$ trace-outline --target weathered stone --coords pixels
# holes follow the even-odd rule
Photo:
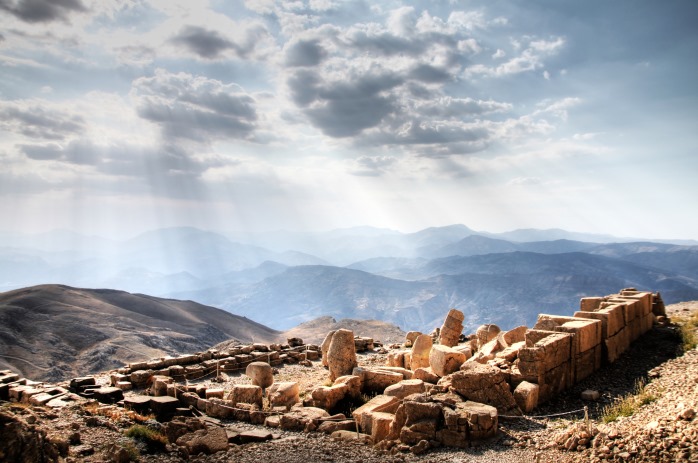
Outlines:
[[[429,367],[429,357],[433,344],[431,336],[422,334],[422,335],[417,336],[413,343],[411,354],[411,358],[410,369],[413,371],[419,368],[424,368]]]
[[[343,384],[347,386],[347,391],[346,395],[352,399],[356,399],[360,397],[361,393],[361,387],[362,385],[360,377],[352,375],[347,375],[339,377],[335,380],[333,384],[334,386]]]
[[[421,380],[426,383],[435,384],[439,381],[439,376],[434,373],[430,368],[419,368],[414,371],[413,379],[417,379]]]
[[[286,407],[287,409],[300,402],[299,391],[299,387],[297,382],[280,382],[272,384],[266,392],[272,407]]]
[[[245,374],[252,379],[253,384],[263,389],[265,389],[272,385],[274,381],[272,369],[271,365],[265,362],[253,362],[246,366]]]
[[[376,412],[394,413],[400,404],[400,400],[396,397],[390,396],[380,395],[373,398],[352,412],[352,416],[356,422],[360,425],[362,424],[364,415]]]
[[[450,388],[461,396],[469,400],[494,406],[501,413],[510,415],[514,414],[519,415],[521,413],[507,383],[505,374],[497,368],[489,365],[485,365],[477,363],[468,363],[463,366],[463,370],[453,373],[450,377],[451,384]]]
[[[262,406],[263,397],[262,388],[256,385],[251,385],[239,384],[233,386],[228,398],[233,404],[243,403],[254,404],[261,408]]]
[[[317,429],[318,432],[322,432],[326,434],[331,434],[337,431],[342,430],[351,431],[355,431],[356,427],[356,422],[353,420],[343,420],[341,421],[325,421],[320,424]]]
[[[398,367],[405,368],[405,355],[407,351],[392,351],[388,353],[387,360],[387,365],[393,367]]]
[[[463,405],[458,407],[458,410],[467,423],[468,434],[469,438],[474,440],[490,438],[496,435],[498,426],[498,412],[495,407],[471,401],[467,401]]]
[[[332,382],[338,377],[351,374],[353,369],[357,365],[353,331],[340,329],[333,334],[331,339],[327,355],[328,363],[328,367],[330,371],[330,378]]]
[[[359,442],[363,444],[372,444],[371,436],[365,434],[357,433],[354,431],[339,430],[332,433],[331,437],[336,440],[349,441],[354,441]]]
[[[179,405],[179,400],[175,398],[167,396],[163,396],[159,397],[151,397],[149,404],[150,409],[154,412],[159,419],[166,419],[172,417],[176,412],[176,410]]]
[[[430,367],[435,374],[442,377],[458,370],[465,360],[465,354],[445,345],[434,345],[431,350],[430,355]]]
[[[192,433],[185,434],[176,440],[176,445],[186,447],[189,455],[198,455],[199,453],[210,454],[227,450],[228,446],[228,437],[225,429],[216,426],[212,426],[205,429],[198,430]]]
[[[396,384],[387,387],[384,391],[384,395],[397,397],[403,399],[408,396],[412,394],[425,392],[425,385],[423,381],[418,379],[412,379],[408,380],[404,380]]]
[[[332,337],[337,330],[333,330],[328,332],[321,345],[322,366],[328,367],[328,361],[327,363],[329,347],[331,342]]]
[[[376,370],[357,367],[353,371],[353,375],[361,378],[362,388],[363,391],[382,393],[388,386],[398,383],[404,379],[404,376],[400,373],[383,370]]]
[[[325,410],[315,407],[304,407],[294,406],[289,412],[281,416],[279,426],[281,429],[300,431],[316,429],[317,425],[315,423],[322,418],[330,416]]]
[[[587,389],[582,392],[581,395],[582,400],[589,401],[595,401],[599,399],[600,395],[598,391],[594,390]]]
[[[458,344],[461,333],[462,333],[463,327],[464,314],[460,311],[456,309],[450,309],[440,330],[439,341],[440,344],[445,346],[452,347]]]
[[[422,333],[418,331],[408,331],[405,337],[406,341],[408,341],[412,343],[413,346],[418,336],[422,335]]]
[[[226,419],[230,418],[234,416],[234,406],[235,404],[230,401],[225,401],[219,398],[215,397],[208,400],[207,399],[205,413],[210,417],[221,419]]]
[[[528,413],[537,407],[539,395],[539,385],[525,381],[522,381],[515,389],[513,395],[517,405],[524,413]]]
[[[525,326],[519,326],[517,327],[505,332],[500,332],[497,337],[500,338],[500,344],[504,347],[510,346],[516,343],[525,342],[525,335],[529,328]]]
[[[150,403],[151,397],[142,395],[132,395],[125,398],[124,401],[124,408],[131,410],[143,415],[147,413],[150,407]]]
[[[329,411],[335,407],[339,401],[343,400],[347,394],[349,389],[346,384],[338,384],[331,387],[321,386],[314,389],[311,394],[315,406]]]
[[[93,397],[100,402],[104,403],[113,404],[118,402],[124,398],[123,392],[120,388],[104,386],[93,390]]]
[[[476,331],[476,337],[478,341],[478,348],[482,347],[497,336],[502,330],[496,325],[492,324],[485,324],[478,327]]]
[[[380,412],[375,412],[371,414],[371,438],[374,444],[375,444],[385,439],[389,433],[391,424],[394,418],[394,415],[390,413]]]

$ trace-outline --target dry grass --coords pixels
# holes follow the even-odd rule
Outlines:
[[[698,344],[698,312],[694,312],[687,316],[676,316],[672,317],[672,321],[679,326],[683,350],[685,352],[694,349]]]
[[[603,423],[609,423],[614,421],[621,417],[628,417],[633,415],[640,407],[651,403],[657,400],[661,394],[661,390],[656,389],[654,391],[649,389],[645,381],[641,379],[636,382],[634,392],[620,398],[614,403],[603,408],[603,414],[601,418]]]

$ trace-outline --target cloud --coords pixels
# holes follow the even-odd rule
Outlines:
[[[256,49],[262,46],[269,34],[265,26],[258,22],[235,22],[225,20],[225,24],[218,24],[216,29],[211,28],[200,25],[188,25],[182,28],[168,40],[171,44],[183,47],[188,53],[205,60],[214,60],[226,58],[230,55],[244,59],[252,56]],[[221,31],[222,26],[231,27],[229,31]]]
[[[160,125],[165,139],[188,139],[201,142],[206,142],[218,139],[244,139],[251,136],[256,126],[257,116],[255,99],[236,84],[227,84],[215,79],[183,73],[174,74],[159,68],[152,77],[143,77],[136,79],[133,83],[131,94],[137,104],[138,116]]]
[[[327,52],[320,44],[319,40],[300,40],[289,45],[286,51],[285,65],[291,67],[316,66],[327,56]]]
[[[12,102],[0,102],[0,129],[20,134],[28,137],[49,140],[62,140],[68,137],[82,133],[85,129],[85,121],[83,117],[63,111],[46,107],[45,102],[28,102],[24,101]]]
[[[386,172],[387,168],[391,167],[397,162],[397,158],[390,156],[361,156],[353,162],[354,166],[352,170],[352,175],[363,176],[369,176],[374,177],[379,176]]]
[[[465,69],[465,77],[481,75],[495,77],[499,77],[531,71],[541,68],[544,64],[544,58],[558,53],[565,46],[565,39],[561,37],[556,37],[550,40],[533,40],[529,39],[527,47],[523,49],[519,55],[514,57],[499,65],[493,67],[482,64],[474,64]],[[524,46],[520,41],[514,40],[512,43],[516,51]],[[499,51],[494,54],[499,55]]]
[[[70,14],[77,12],[86,12],[87,9],[80,0],[0,0],[0,9],[8,12],[23,21],[30,23],[50,22],[58,20],[67,21]]]
[[[205,29],[201,27],[193,26],[187,26],[171,39],[173,43],[182,45],[191,52],[203,58],[210,59],[219,58],[224,51],[234,48],[234,44],[222,35],[215,31]]]

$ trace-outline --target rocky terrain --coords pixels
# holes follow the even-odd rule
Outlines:
[[[218,309],[187,301],[164,299],[112,290],[94,290],[73,288],[60,285],[44,285],[0,293],[0,368],[9,368],[35,380],[61,380],[77,375],[97,372],[117,367],[128,361],[202,350],[225,340],[255,341],[270,342],[276,339],[281,333],[249,320]]]
[[[473,442],[471,447],[462,449],[438,447],[423,453],[387,453],[355,440],[338,440],[318,432],[295,432],[228,420],[222,422],[227,450],[211,454],[183,454],[181,448],[169,443],[153,441],[132,432],[134,425],[141,424],[146,428],[172,434],[177,426],[197,427],[198,419],[192,418],[180,425],[161,425],[148,417],[93,403],[50,409],[6,402],[0,406],[0,441],[10,443],[0,449],[0,461],[40,461],[41,456],[69,462],[86,461],[132,461],[174,462],[185,461],[214,462],[234,461],[239,462],[280,461],[289,462],[327,461],[404,462],[490,462],[501,461],[524,462],[641,461],[698,461],[698,420],[695,416],[698,405],[698,352],[695,347],[684,351],[681,325],[698,316],[698,301],[667,306],[667,313],[676,323],[663,326],[659,325],[640,338],[620,357],[525,416],[508,418],[500,415],[498,434],[494,438]],[[275,381],[300,380],[301,389],[326,381],[328,373],[318,360],[305,365],[299,364],[280,366],[275,374]],[[358,355],[359,366],[385,365],[389,353],[378,352]],[[250,384],[250,378],[241,374],[229,373],[225,381],[230,384]],[[8,430],[23,429],[24,441],[7,441]],[[597,390],[601,395],[594,401],[582,400],[581,393],[587,390]],[[222,387],[209,376],[200,380],[201,385]],[[215,420],[205,419],[210,429],[219,427]],[[96,377],[99,383],[109,382],[108,374]],[[695,334],[696,323],[686,332]],[[588,409],[588,421],[585,417],[584,407]]]

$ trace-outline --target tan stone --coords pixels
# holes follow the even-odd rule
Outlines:
[[[528,327],[522,325],[505,332],[501,332],[498,334],[499,344],[504,348],[516,343],[525,341],[525,335],[528,330]]]
[[[435,374],[439,376],[445,376],[455,371],[457,371],[466,359],[464,354],[450,347],[442,345],[434,345],[431,350],[430,357],[430,367]]]
[[[277,382],[268,388],[267,393],[268,398],[272,407],[284,407],[289,408],[300,401],[299,392],[299,386],[297,382]]]
[[[397,397],[391,396],[379,395],[376,396],[366,403],[352,412],[352,416],[357,423],[361,425],[363,420],[363,416],[370,413],[378,412],[395,413],[401,401]]]
[[[480,348],[496,337],[502,330],[496,325],[492,324],[485,324],[478,327],[476,331],[476,337],[478,341],[478,348]]]
[[[497,408],[500,413],[507,414],[520,414],[520,411],[511,392],[504,373],[496,367],[475,363],[467,363],[463,365],[463,369],[450,375],[451,384],[450,389],[466,399],[473,401],[491,405]]]
[[[404,380],[396,384],[387,387],[384,392],[384,395],[390,396],[394,396],[403,399],[412,394],[425,392],[425,385],[423,381],[418,379],[413,379],[409,380]]]
[[[327,367],[328,366],[327,359],[327,355],[332,337],[334,335],[335,331],[336,330],[333,330],[328,332],[321,345],[321,347],[322,365]]]
[[[603,302],[604,298],[600,297],[585,297],[580,299],[580,311],[585,312],[593,312],[597,311],[600,307],[601,303]]]
[[[429,357],[433,342],[431,336],[422,334],[417,337],[413,342],[413,345],[411,353],[411,360],[410,369],[414,371],[419,368],[429,367]]]
[[[352,370],[356,365],[356,354],[354,340],[354,335],[351,330],[339,329],[332,336],[328,350],[327,356],[328,366],[330,373],[330,380],[332,381],[341,376],[352,374]]]
[[[505,349],[495,354],[495,358],[500,358],[505,360],[508,362],[513,362],[518,356],[519,350],[525,346],[525,341],[520,341],[522,342],[517,342],[513,344]]]
[[[383,412],[371,412],[371,431],[370,433],[372,441],[375,444],[385,439],[388,435],[390,431],[390,426],[394,419],[394,414]]]
[[[263,389],[265,389],[272,385],[274,381],[271,365],[265,362],[252,362],[246,366],[245,374],[252,379],[253,384]]]
[[[261,409],[262,405],[262,400],[263,396],[261,387],[256,385],[239,384],[233,386],[233,388],[229,395],[228,399],[234,404],[241,403],[245,403],[258,405]]]
[[[355,399],[361,396],[361,378],[357,376],[351,375],[346,375],[338,378],[334,381],[333,385],[338,385],[343,384],[347,386],[347,396]]]
[[[406,341],[410,341],[413,345],[418,336],[422,335],[422,333],[418,331],[408,331],[405,337]]]
[[[463,329],[464,314],[460,311],[456,309],[450,309],[440,330],[440,344],[451,347],[457,345]]]
[[[288,412],[282,415],[279,421],[279,426],[281,429],[299,431],[315,429],[316,427],[315,423],[319,422],[322,418],[326,418],[330,416],[327,411],[316,407],[303,407],[296,405]]]
[[[525,413],[529,413],[537,407],[539,395],[539,385],[525,381],[522,381],[515,389],[513,393],[514,399],[521,410]]]
[[[353,375],[361,378],[362,388],[363,391],[372,392],[377,392],[381,393],[390,385],[398,383],[404,379],[404,376],[400,373],[382,370],[360,368],[358,367],[353,370]]]
[[[405,357],[406,351],[390,351],[387,356],[387,364],[388,366],[404,368],[405,366]]]
[[[347,394],[349,389],[346,384],[338,384],[331,387],[319,386],[312,391],[311,395],[315,406],[329,411],[335,407],[339,401],[343,400]]]
[[[434,373],[430,368],[419,368],[414,371],[413,379],[417,379],[421,380],[426,383],[432,384],[436,384],[439,380],[439,376]]]

